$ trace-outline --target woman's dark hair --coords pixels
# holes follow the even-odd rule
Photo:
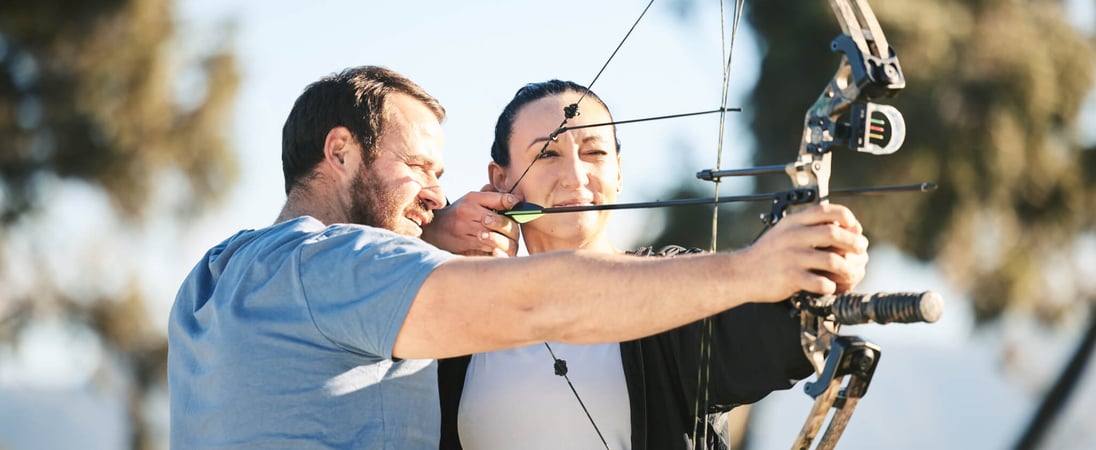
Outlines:
[[[385,101],[388,96],[395,93],[406,94],[420,101],[434,113],[440,122],[445,119],[445,110],[436,99],[403,75],[386,68],[374,66],[363,66],[346,69],[337,74],[330,75],[308,86],[297,99],[283,127],[282,158],[286,194],[295,185],[300,184],[323,158],[323,148],[326,137],[331,129],[341,126],[346,127],[363,150],[363,162],[368,165],[375,159],[377,141],[383,133],[385,122]]]
[[[495,129],[494,141],[491,148],[491,154],[493,161],[504,167],[508,167],[511,161],[510,154],[509,141],[513,133],[513,125],[517,114],[521,108],[530,103],[543,98],[568,92],[586,93],[586,97],[595,101],[608,111],[608,106],[592,91],[588,91],[586,87],[570,81],[563,81],[554,79],[544,82],[527,84],[517,91],[514,97],[505,107],[499,117]],[[615,125],[613,125],[613,135],[615,142],[615,151],[619,153],[621,145],[616,133]],[[547,133],[555,130],[546,130]],[[612,116],[610,111],[610,121]]]

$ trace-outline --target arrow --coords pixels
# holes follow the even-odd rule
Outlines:
[[[554,207],[543,207],[534,203],[526,202],[520,202],[511,210],[498,212],[523,225],[546,214],[628,209],[639,209],[739,202],[774,201],[778,199],[782,193],[764,193],[713,198],[709,197],[627,203]],[[936,185],[932,183],[915,184],[862,188],[852,188],[831,190],[830,195],[864,195],[900,192],[926,192],[936,189]]]

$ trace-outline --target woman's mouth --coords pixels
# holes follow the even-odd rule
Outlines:
[[[576,200],[571,200],[554,204],[553,203],[553,207],[560,207],[581,206],[592,205],[594,204],[592,200],[582,199],[574,199]]]

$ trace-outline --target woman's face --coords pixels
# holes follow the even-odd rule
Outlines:
[[[521,180],[514,192],[523,195],[526,201],[546,207],[552,207],[614,203],[622,183],[621,169],[612,126],[594,127],[568,131],[558,135],[554,142],[547,138],[563,121],[565,107],[578,101],[582,94],[577,92],[566,92],[534,101],[522,107],[516,114],[509,143],[511,162],[506,169],[492,162],[489,169],[493,185],[501,191],[509,190],[548,142],[543,157],[533,165]],[[595,237],[604,230],[608,217],[606,210],[561,214],[550,214],[525,224],[522,228],[527,237],[539,234],[562,240],[577,240],[580,245]],[[587,98],[579,106],[579,115],[568,121],[567,126],[610,122],[611,118],[606,108],[596,101]]]

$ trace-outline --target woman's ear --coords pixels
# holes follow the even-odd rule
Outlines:
[[[489,179],[491,184],[497,192],[505,192],[508,190],[507,185],[507,178],[506,169],[496,162],[493,161],[488,164],[488,171]]]

